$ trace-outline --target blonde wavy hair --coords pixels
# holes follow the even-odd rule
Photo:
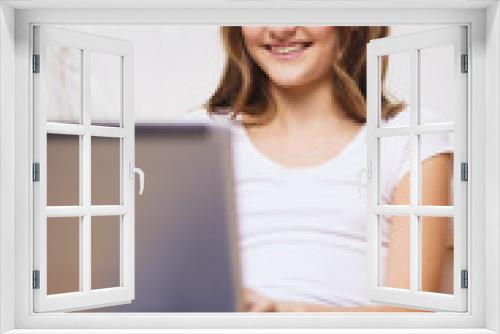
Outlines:
[[[226,54],[226,59],[223,74],[220,82],[214,93],[204,105],[210,114],[217,114],[230,112],[232,119],[241,114],[246,115],[260,123],[270,120],[276,111],[276,106],[270,93],[268,77],[250,56],[245,46],[241,26],[225,26],[220,29],[221,40]],[[331,70],[332,87],[335,100],[346,114],[355,121],[361,123],[366,123],[366,45],[372,39],[385,37],[390,34],[390,28],[386,26],[373,26],[367,27],[359,26],[336,26],[334,30],[338,50],[336,55],[332,55]],[[395,115],[405,107],[405,103],[389,96],[385,89],[385,81],[388,65],[388,57],[381,57],[382,105],[382,119],[387,119]]]

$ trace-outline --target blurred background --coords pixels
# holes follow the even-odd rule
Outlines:
[[[166,203],[161,190],[169,186],[162,173],[168,157],[161,153],[166,139],[157,134],[151,137],[147,130],[149,126],[158,125],[180,117],[189,111],[200,107],[217,87],[224,64],[224,55],[219,37],[219,27],[210,25],[158,25],[152,26],[132,25],[128,26],[106,25],[58,26],[67,29],[131,41],[134,46],[134,103],[136,127],[136,165],[143,169],[149,182],[144,196],[136,196],[136,267],[135,300],[130,304],[97,309],[91,311],[132,312],[170,312],[168,301],[169,287],[163,284],[169,277],[169,259],[176,254],[162,240],[161,235],[168,232],[168,223],[162,220],[168,210],[174,209]],[[51,218],[48,222],[48,294],[78,291],[79,250],[78,241],[79,219]],[[78,205],[79,148],[78,137],[61,135],[48,135],[48,205]],[[94,217],[101,222],[92,225],[92,288],[114,287],[119,284],[120,241],[118,237],[120,217]],[[118,139],[94,138],[92,144],[92,204],[118,204],[120,196],[119,182],[120,144]],[[121,85],[116,60],[99,57],[94,60],[96,67],[91,76],[93,110],[98,110],[92,119],[95,124],[117,125],[119,118],[119,92],[115,89]],[[77,121],[75,99],[67,90],[80,90],[79,60],[68,54],[68,49],[54,50],[53,70],[58,80],[52,80],[54,93],[49,110],[49,120]],[[422,100],[422,109],[437,110],[441,120],[452,120],[453,114],[450,105],[451,88],[445,83],[451,74],[451,67],[443,66],[451,50],[438,49],[422,58],[424,71],[421,75],[426,98]],[[390,55],[387,88],[396,98],[409,101],[409,54]],[[440,286],[427,291],[447,293],[452,291],[453,248],[452,225],[450,221],[446,242],[443,246],[442,279]],[[440,26],[399,26],[392,26],[392,36],[440,28]],[[61,65],[66,69],[64,75],[58,75]],[[60,219],[67,221],[61,225]]]

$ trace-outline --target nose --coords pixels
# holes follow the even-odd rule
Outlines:
[[[279,40],[282,40],[287,39],[294,35],[297,27],[295,26],[272,26],[268,28],[269,33],[271,38]]]

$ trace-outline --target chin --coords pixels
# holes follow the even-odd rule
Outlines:
[[[306,78],[299,76],[292,76],[294,77],[286,76],[282,76],[278,77],[274,76],[275,77],[271,76],[271,82],[277,86],[282,87],[293,87],[300,86],[304,85],[308,83],[308,81]]]

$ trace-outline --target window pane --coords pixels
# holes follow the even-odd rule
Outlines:
[[[91,186],[92,192],[92,205],[117,205],[121,203],[120,198],[120,173],[121,169],[120,158],[121,147],[119,138],[114,138],[92,137],[91,142],[91,165],[92,182]]]
[[[453,205],[453,134],[449,133],[439,133],[435,134],[425,134],[420,136],[421,181],[421,189],[420,201],[422,205],[444,205],[446,206]]]
[[[409,104],[410,98],[410,56],[409,52],[401,52],[379,57],[380,62],[379,65],[379,86],[382,90],[379,110],[381,111],[381,115],[379,115],[379,121],[380,127],[384,127],[409,126],[410,116],[397,123],[391,122],[390,125],[383,121],[387,119],[385,110],[383,107],[393,103],[404,103]]]
[[[91,120],[93,125],[98,125],[118,127],[121,125],[122,95],[122,56],[93,52],[91,55]]]
[[[453,218],[449,217],[420,217],[421,249],[422,258],[421,265],[422,278],[421,287],[421,291],[451,294],[453,293],[453,257],[454,253],[453,230]]]
[[[47,134],[47,206],[57,206],[80,205],[79,194],[79,173],[80,137],[71,135]]]
[[[445,122],[451,122],[455,119],[453,112],[455,103],[453,95],[454,84],[454,52],[453,45],[446,45],[437,47],[423,49],[419,50],[420,64],[420,123],[423,124]]]
[[[408,216],[379,216],[379,229],[380,233],[379,238],[379,286],[405,289],[409,289],[409,270],[410,260],[409,233],[410,221]]]
[[[69,217],[65,218],[47,218],[47,294],[54,294],[80,291],[79,274],[80,238],[79,240],[80,221],[80,217]]]
[[[81,124],[82,102],[82,50],[80,49],[47,44],[46,54],[47,82],[47,120],[52,122]]]
[[[96,289],[114,287],[120,286],[120,246],[121,224],[119,216],[95,216],[91,218],[92,224],[91,229],[92,233],[92,267],[91,288]]]
[[[393,136],[389,137],[383,137],[379,138],[379,205],[390,204],[409,205],[410,193],[409,189],[410,185],[410,143],[409,136]],[[396,195],[395,189],[399,186],[399,191]]]

